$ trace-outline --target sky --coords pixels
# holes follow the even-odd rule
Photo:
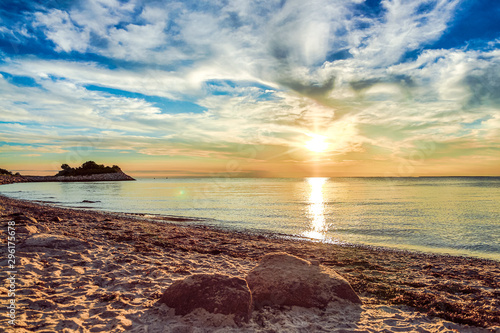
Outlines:
[[[400,177],[427,176],[500,176],[500,2],[496,0],[312,0],[150,1],[86,0],[4,1],[0,2],[0,167],[24,174],[54,174],[64,162],[75,167],[89,160],[108,165],[116,164],[132,176],[200,177],[335,177],[358,176]]]

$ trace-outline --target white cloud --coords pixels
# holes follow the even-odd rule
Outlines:
[[[123,69],[114,70],[103,68],[94,63],[88,62],[52,61],[27,58],[28,59],[13,60],[6,66],[0,66],[4,70],[15,75],[23,75],[32,77],[41,82],[47,82],[51,80],[51,77],[60,78],[81,85],[85,84],[103,86],[133,92],[176,99],[183,93],[189,94],[199,82],[191,82],[184,77],[181,73],[173,73],[165,71],[152,69],[145,69],[136,71]]]
[[[387,66],[398,62],[405,52],[417,49],[421,46],[437,40],[445,30],[459,1],[437,0],[432,1],[422,0],[418,1],[412,0],[385,0],[381,2],[385,10],[385,14],[382,20],[376,19],[370,20],[371,27],[365,30],[352,31],[351,53],[365,66]],[[423,6],[431,6],[432,9],[420,12],[419,9]]]
[[[0,96],[0,120],[8,122],[35,123],[44,125],[84,127],[93,128],[120,128],[120,126],[132,126],[128,130],[140,131],[147,129],[133,125],[122,124],[122,120],[127,118],[131,114],[135,117],[155,114],[160,112],[159,109],[142,100],[122,97],[111,97],[101,93],[89,91],[70,81],[62,80],[42,80],[43,88],[33,87],[18,87],[11,85],[4,80],[0,80],[0,87],[3,92]]]
[[[88,30],[80,28],[74,25],[68,13],[60,10],[55,9],[45,15],[40,13],[36,13],[35,16],[37,19],[35,26],[44,26],[47,28],[46,33],[47,37],[56,44],[56,51],[63,51],[68,52],[73,51],[84,52],[87,50],[90,38],[90,33]]]
[[[77,144],[80,137],[61,128],[69,125],[73,131],[80,129],[102,137],[102,147],[133,150],[152,155],[175,153],[202,156],[204,151],[221,153],[218,146],[244,144],[299,148],[306,133],[323,133],[332,140],[332,155],[360,151],[366,144],[399,152],[432,135],[437,140],[451,140],[479,133],[463,131],[462,123],[470,123],[494,111],[499,99],[495,74],[500,72],[500,54],[499,50],[473,51],[460,49],[423,51],[417,59],[400,63],[402,56],[441,38],[459,1],[431,0],[383,0],[382,17],[353,16],[352,7],[362,1],[287,1],[281,6],[279,1],[232,1],[225,6],[213,1],[200,10],[186,2],[164,4],[138,1],[93,0],[81,2],[66,12],[57,9],[36,13],[34,27],[42,29],[60,52],[89,52],[116,60],[117,69],[88,61],[41,60],[33,57],[6,58],[0,69],[11,74],[32,77],[41,87],[18,87],[0,79],[0,120],[56,126],[57,136],[46,129],[28,137],[33,140],[36,136],[50,142],[59,135],[68,144]],[[144,100],[85,90],[87,84],[178,100],[194,101],[208,111],[197,114],[168,114]],[[481,136],[493,138],[498,133],[498,119],[494,117],[483,122]],[[22,141],[28,130],[8,130],[6,140]],[[325,61],[330,55],[347,49],[352,56],[342,60]],[[270,98],[262,98],[263,90],[251,84],[264,84],[275,89],[268,92]],[[230,81],[212,89],[206,82],[212,80]],[[122,59],[135,65],[122,65]],[[194,149],[195,145],[205,145],[203,149]]]

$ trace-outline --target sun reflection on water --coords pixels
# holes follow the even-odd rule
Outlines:
[[[325,207],[324,209],[323,187],[326,182],[329,178],[319,177],[314,177],[310,178],[307,178],[307,183],[308,182],[310,186],[310,190],[308,210],[308,215],[310,219],[311,223],[311,229],[303,233],[304,236],[317,239],[325,239],[326,237],[327,226],[324,214]]]

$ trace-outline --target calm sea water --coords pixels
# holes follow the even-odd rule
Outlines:
[[[10,197],[48,202],[64,206],[87,208],[117,212],[154,214],[202,218],[198,223],[235,229],[273,232],[331,242],[364,244],[439,253],[472,256],[500,260],[500,177],[491,178],[475,177],[451,178],[316,178],[294,179],[228,179],[210,178],[188,179],[140,179],[135,182],[35,183],[13,184],[0,186],[0,193]]]

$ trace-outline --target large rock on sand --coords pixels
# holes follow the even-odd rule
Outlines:
[[[355,303],[361,304],[361,301],[347,281],[331,269],[318,265],[314,265],[307,261],[285,253],[277,253],[264,256],[259,265],[249,272],[246,278],[252,294],[254,305],[258,308],[265,306],[296,306],[325,308],[329,302],[342,299]]]
[[[174,282],[163,294],[159,302],[175,309],[175,315],[185,315],[198,308],[202,308],[211,313],[228,315],[235,314],[234,319],[236,323],[249,320],[252,306],[252,297],[246,281],[240,278],[217,274],[195,274],[184,279]]]
[[[79,239],[60,235],[45,234],[41,233],[42,234],[36,234],[26,239],[23,245],[26,247],[41,247],[61,249],[72,249],[78,247],[84,246],[85,247],[89,245],[88,243]]]

